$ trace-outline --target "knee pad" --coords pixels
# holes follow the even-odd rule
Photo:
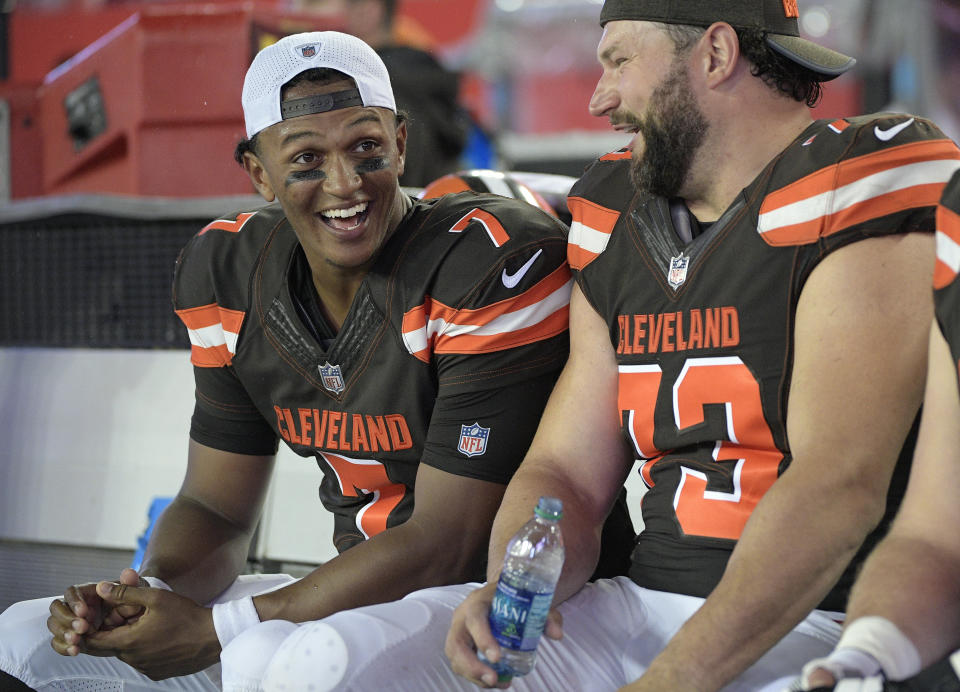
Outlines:
[[[223,692],[242,692],[258,690],[265,671],[271,659],[284,640],[299,628],[295,623],[278,620],[271,620],[260,624],[241,633],[223,649],[221,655]]]
[[[270,662],[263,676],[262,685],[264,692],[295,692],[304,688],[304,682],[309,681],[312,692],[328,692],[336,688],[346,674],[349,656],[346,642],[336,629],[321,621],[306,623],[287,638],[280,649]]]

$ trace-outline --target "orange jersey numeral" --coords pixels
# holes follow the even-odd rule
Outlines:
[[[240,232],[249,219],[254,216],[256,212],[240,213],[234,220],[226,219],[215,220],[203,228],[198,235],[202,235],[211,230],[221,230],[235,233]]]
[[[461,232],[467,228],[471,221],[475,221],[482,226],[493,243],[495,247],[500,247],[509,241],[509,235],[497,218],[488,212],[479,208],[475,208],[466,214],[455,224],[448,231],[452,233],[457,233]]]
[[[681,432],[705,422],[704,407],[709,404],[723,405],[728,439],[718,440],[713,452],[713,461],[735,463],[719,465],[710,471],[710,476],[725,476],[730,490],[710,490],[707,475],[702,469],[681,465],[681,479],[674,495],[674,511],[684,534],[737,540],[752,510],[776,479],[783,455],[776,447],[772,434],[763,414],[759,385],[748,367],[738,357],[688,358],[676,382],[667,391],[672,397],[672,408],[677,429]],[[654,411],[659,394],[662,374],[658,366],[620,366],[618,405],[640,458],[655,459],[641,469],[645,482],[652,484],[651,469],[663,452],[654,446]]]
[[[327,452],[320,452],[323,458],[333,470],[337,478],[343,496],[359,497],[363,494],[373,494],[369,504],[358,512],[356,518],[356,525],[367,539],[387,529],[388,514],[401,502],[407,490],[404,485],[391,482],[382,463],[374,460],[352,458]]]

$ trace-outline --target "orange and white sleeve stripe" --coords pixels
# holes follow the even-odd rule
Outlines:
[[[950,208],[940,205],[937,210],[936,237],[936,260],[933,283],[935,289],[941,289],[953,282],[960,270],[960,214]]]
[[[960,151],[952,141],[943,139],[910,143],[843,161],[815,172],[768,195],[762,203],[758,221],[758,230],[766,242],[776,246],[806,244],[868,220],[910,209],[936,205],[944,186],[960,160]]]
[[[238,336],[245,316],[244,312],[222,308],[215,303],[207,305],[175,311],[187,328],[191,345],[191,362],[197,367],[218,367],[229,366],[236,351]]]
[[[490,353],[541,341],[561,333],[567,329],[569,317],[569,301],[572,284],[569,268],[564,264],[532,287],[518,296],[478,309],[455,309],[429,297],[420,305],[406,312],[402,324],[402,338],[409,353],[423,362],[429,362],[433,354],[469,354]]]
[[[620,215],[618,211],[606,208],[584,198],[570,197],[567,202],[572,218],[568,240],[568,261],[571,268],[580,271],[605,250]]]

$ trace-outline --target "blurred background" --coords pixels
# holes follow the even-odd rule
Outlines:
[[[349,30],[395,55],[402,46],[431,54],[439,69],[425,72],[422,63],[399,57],[394,73],[410,110],[427,90],[458,104],[460,112],[413,113],[415,123],[444,141],[435,156],[456,167],[485,167],[578,175],[586,161],[623,143],[607,131],[606,122],[589,117],[585,108],[598,74],[595,56],[601,0],[399,0],[386,37],[380,29],[381,0],[277,0],[252,3],[218,0],[202,2],[86,0],[4,0],[0,17],[0,202],[47,195],[94,193],[203,197],[251,192],[246,177],[230,157],[243,128],[239,97],[245,68],[258,48],[290,32],[320,29]],[[856,70],[829,84],[817,114],[831,117],[889,108],[902,109],[933,118],[957,138],[960,107],[960,4],[955,0],[809,0],[802,4],[801,27],[805,35],[860,59]],[[416,177],[404,183],[422,185],[428,180]],[[443,120],[449,132],[434,132]],[[422,74],[411,85],[409,72]]]
[[[58,593],[68,584],[113,574],[133,560],[151,519],[182,479],[194,393],[185,332],[172,313],[169,294],[173,263],[184,242],[213,217],[261,202],[231,155],[244,132],[240,96],[244,72],[259,48],[291,32],[332,29],[352,31],[376,47],[391,70],[400,105],[411,112],[411,167],[402,183],[412,190],[453,169],[485,168],[541,174],[544,187],[568,185],[587,163],[627,141],[585,110],[599,73],[595,57],[601,0],[397,0],[393,17],[385,0],[304,0],[232,1],[0,0],[0,609],[20,598]],[[960,0],[802,0],[801,29],[806,36],[858,58],[855,70],[828,84],[817,117],[839,117],[879,110],[903,110],[932,118],[951,138],[960,138]],[[318,472],[313,461],[291,456],[281,461],[251,560],[252,569],[310,565],[332,557],[331,525],[317,499]]]

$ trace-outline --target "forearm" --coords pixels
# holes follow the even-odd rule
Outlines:
[[[960,647],[960,557],[921,536],[897,532],[896,527],[873,553],[864,566],[852,593],[848,610],[848,623],[861,616],[878,615],[891,621],[916,645],[924,667]]]
[[[867,560],[852,593],[848,608],[848,623],[861,616],[878,615],[894,623],[912,642],[925,666],[960,646],[960,535],[957,531],[960,515],[956,502],[960,486],[956,466],[956,451],[960,445],[960,395],[957,389],[956,368],[948,346],[935,321],[930,329],[929,368],[922,420],[907,494],[889,533]]]
[[[468,581],[476,575],[481,566],[483,539],[471,550],[465,537],[439,537],[428,528],[410,520],[399,526],[393,527],[355,546],[319,567],[302,579],[282,589],[255,597],[254,603],[261,620],[280,619],[296,622],[320,619],[339,611],[398,599],[417,589]]]
[[[167,583],[173,590],[202,604],[207,603],[231,584],[244,568],[252,531],[240,526],[186,498],[178,495],[160,517],[153,529],[140,572],[142,576],[155,576]]]
[[[731,558],[723,577],[701,609],[689,620],[652,665],[643,680],[683,681],[685,689],[717,690],[748,668],[817,606],[842,573],[872,525],[875,513],[866,501],[856,502],[857,494],[835,488],[824,489],[818,479],[789,473],[778,481],[757,506]]]
[[[562,602],[577,592],[589,578],[595,569],[600,550],[600,536],[605,515],[599,515],[595,503],[581,493],[577,485],[566,480],[557,468],[539,464],[535,458],[528,457],[509,485],[493,526],[488,554],[487,578],[491,582],[498,578],[505,555],[507,544],[516,531],[533,516],[533,510],[541,496],[557,497],[563,501],[563,518],[560,524],[565,546],[565,558],[563,570],[555,592],[554,605]]]

